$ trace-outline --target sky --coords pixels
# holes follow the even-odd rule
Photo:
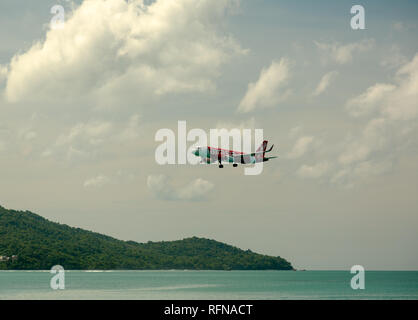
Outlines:
[[[349,270],[353,265],[362,265],[367,270],[418,270],[418,130],[417,126],[418,110],[418,3],[414,1],[360,1],[365,10],[365,29],[353,30],[350,26],[352,1],[317,1],[217,0],[130,0],[40,1],[3,0],[0,5],[0,205],[8,208],[33,211],[53,221],[139,242],[181,239],[192,236],[205,237],[262,253],[287,258],[296,268]],[[279,158],[265,163],[262,175],[245,176],[243,168],[191,165],[158,165],[155,159],[156,132],[164,127],[177,132],[178,121],[187,121],[187,129],[236,128],[263,129],[264,137],[276,146],[270,154]],[[63,28],[51,28],[51,7],[60,5],[66,10]]]

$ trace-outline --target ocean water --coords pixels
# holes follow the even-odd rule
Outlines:
[[[350,282],[353,274],[346,271],[198,271],[65,271],[65,290],[51,290],[50,281],[54,275],[46,271],[0,271],[0,299],[159,299],[259,299],[418,299],[418,271],[365,271],[365,290],[351,290]]]

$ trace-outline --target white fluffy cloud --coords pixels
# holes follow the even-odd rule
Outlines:
[[[64,134],[58,137],[57,142],[58,146],[70,144],[84,143],[84,142],[92,146],[97,145],[103,143],[106,137],[111,133],[112,129],[112,125],[110,122],[100,121],[94,121],[87,123],[80,123],[71,128],[68,134]]]
[[[1,85],[3,81],[6,80],[8,72],[8,68],[7,67],[0,64],[0,83]]]
[[[94,188],[101,187],[109,183],[110,181],[110,180],[107,176],[101,175],[96,176],[98,177],[94,177],[86,180],[83,185],[84,185],[85,188]]]
[[[392,45],[390,49],[391,50],[385,50],[381,62],[380,61],[381,66],[389,68],[397,68],[402,65],[406,64],[409,60],[401,53],[401,49],[396,45]]]
[[[370,87],[362,94],[354,98],[349,100],[347,104],[347,108],[352,116],[362,116],[367,115],[379,108],[383,100],[397,87],[393,86],[395,85],[378,83]]]
[[[302,165],[297,172],[300,177],[305,178],[318,178],[324,175],[327,171],[329,167],[328,163],[326,162],[321,162],[311,166],[307,165]]]
[[[222,120],[217,122],[216,127],[218,129],[222,129],[224,128],[229,130],[236,129],[242,130],[247,129],[255,130],[256,126],[256,122],[254,117],[251,117],[250,119],[244,120],[240,122],[226,121]]]
[[[204,199],[207,194],[214,188],[214,185],[210,182],[200,178],[196,179],[184,186],[180,187],[175,186],[171,183],[170,178],[164,175],[149,175],[147,179],[147,185],[149,189],[157,198],[165,200],[176,200],[193,201],[200,200]]]
[[[139,115],[135,114],[136,115],[131,116],[125,128],[123,129],[118,138],[124,141],[138,138],[140,133],[140,121],[141,119]]]
[[[397,74],[398,78],[396,89],[387,98],[382,105],[382,113],[392,121],[399,120],[414,120],[418,115],[418,54],[416,54],[412,61],[406,64],[398,70]]]
[[[352,136],[347,143],[343,152],[338,156],[339,171],[335,174],[333,181],[347,180],[349,177],[364,176],[384,173],[391,169],[394,161],[403,150],[403,146],[418,143],[416,136],[416,121],[418,114],[418,53],[413,59],[398,70],[397,75],[392,84],[376,84],[368,88],[364,93],[350,100],[348,104],[350,112],[355,116],[362,116],[367,119],[367,123],[358,135]]]
[[[335,78],[338,74],[338,72],[336,71],[332,71],[327,73],[322,77],[313,94],[315,96],[317,96],[323,93],[331,84],[331,83]]]
[[[298,138],[295,144],[292,149],[288,155],[288,158],[293,159],[299,158],[303,156],[308,150],[312,144],[314,140],[314,136],[304,136],[299,138]]]
[[[267,68],[262,69],[259,78],[256,83],[251,83],[248,85],[248,89],[244,97],[239,104],[238,111],[243,112],[250,112],[257,108],[271,107],[284,99],[289,95],[290,91],[284,88],[290,76],[290,71],[289,60],[282,58],[279,62],[273,61],[271,65]]]
[[[59,135],[54,144],[41,154],[45,157],[63,158],[68,161],[72,162],[92,158],[96,153],[98,149],[110,136],[113,130],[113,126],[112,123],[103,121],[91,121],[86,123],[82,122],[75,125],[66,132]]]
[[[69,128],[59,135],[53,144],[42,153],[42,157],[51,157],[64,160],[71,162],[90,159],[94,158],[108,146],[112,144],[117,145],[121,142],[133,141],[139,138],[140,127],[139,122],[140,118],[139,115],[134,115],[125,123],[113,123],[108,121],[98,120],[93,120],[85,122],[80,122]]]
[[[221,66],[233,55],[244,52],[232,37],[220,34],[218,23],[224,16],[229,7],[235,4],[235,0],[220,0],[215,2],[208,0],[158,0],[149,4],[142,0],[86,0],[69,15],[64,28],[48,30],[45,39],[34,44],[28,51],[14,56],[9,65],[5,95],[8,101],[14,102],[23,100],[48,99],[62,100],[69,97],[89,95],[96,97],[119,94],[134,94],[137,98],[146,94],[155,96],[173,92],[205,91],[214,88],[213,79],[218,76]]]
[[[393,169],[398,159],[408,152],[413,152],[418,146],[418,127],[416,121],[418,117],[418,53],[412,60],[400,67],[391,83],[376,83],[357,96],[348,100],[346,107],[349,114],[358,122],[363,121],[363,126],[358,131],[349,133],[344,140],[337,144],[333,143],[318,144],[317,139],[310,135],[300,136],[296,141],[292,149],[286,156],[290,159],[300,159],[311,150],[316,152],[312,156],[318,161],[313,165],[302,165],[295,171],[298,176],[304,178],[321,178],[325,176],[330,177],[330,182],[352,187],[357,182],[368,178],[372,176],[384,174]],[[301,127],[291,129],[291,137],[299,136]]]
[[[356,139],[352,140],[347,146],[345,151],[341,154],[339,158],[339,162],[344,165],[348,165],[365,160],[369,157],[372,152],[378,150],[386,145],[387,141],[386,131],[387,127],[387,121],[383,118],[378,118],[376,119],[372,119],[366,126],[362,132],[360,139],[356,137]]]
[[[314,42],[325,60],[330,59],[340,64],[345,64],[352,61],[354,53],[363,52],[371,49],[374,45],[374,40],[370,39],[369,40],[365,40],[358,42],[346,44],[345,45],[338,43],[330,43]]]

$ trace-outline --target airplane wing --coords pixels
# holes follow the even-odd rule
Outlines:
[[[266,157],[262,160],[267,161],[270,159],[279,158],[277,156],[274,156],[270,157]]]
[[[254,158],[253,154],[244,154],[240,155],[236,155],[232,157],[232,162],[236,163],[249,164],[253,162],[254,162]]]
[[[206,159],[205,157],[206,162],[209,163],[214,163],[219,162],[220,159],[222,163],[223,162],[231,162],[231,164],[234,160],[233,155],[228,153],[229,152],[220,152],[216,153],[211,153],[209,157]]]

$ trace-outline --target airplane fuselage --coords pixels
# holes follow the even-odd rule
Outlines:
[[[255,164],[255,163],[268,161],[270,159],[276,157],[265,157],[265,153],[271,151],[272,147],[268,150],[266,150],[267,145],[267,141],[264,141],[262,145],[259,147],[255,153],[248,153],[246,154],[240,151],[229,150],[220,148],[206,147],[199,147],[192,153],[196,156],[200,157],[202,163],[212,164],[213,163],[218,163],[220,168],[223,167],[222,163],[232,163],[235,168],[239,164]]]

